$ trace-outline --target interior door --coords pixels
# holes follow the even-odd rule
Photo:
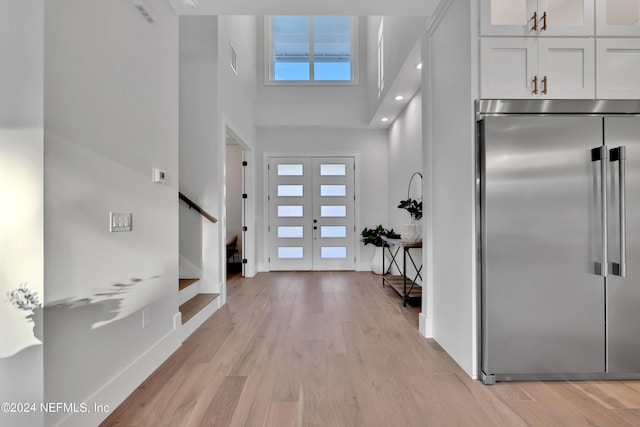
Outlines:
[[[270,216],[269,224],[270,243],[269,258],[271,270],[355,270],[355,188],[354,157],[270,157],[269,162],[269,208]]]
[[[609,163],[609,234],[609,255],[610,267],[607,282],[607,318],[608,372],[617,373],[636,373],[640,372],[640,295],[640,117],[605,117],[605,141],[610,150]],[[616,151],[620,146],[625,148],[624,159],[616,155]],[[626,270],[623,275],[618,266],[626,259]]]
[[[599,205],[601,163],[592,161],[591,149],[602,146],[602,119],[589,117],[488,117],[483,120],[481,183],[483,232],[482,328],[483,350],[483,371],[487,374],[495,374],[497,379],[556,374],[605,372],[604,279],[595,272],[595,262],[602,259],[598,251],[602,227]]]

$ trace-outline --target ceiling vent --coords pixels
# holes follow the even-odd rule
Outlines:
[[[151,23],[155,22],[155,14],[153,10],[147,3],[146,1],[142,0],[133,0],[133,4],[135,8],[139,11],[148,22]]]

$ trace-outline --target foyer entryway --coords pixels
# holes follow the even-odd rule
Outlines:
[[[355,157],[270,157],[268,162],[269,176],[269,261],[271,270],[355,270]]]

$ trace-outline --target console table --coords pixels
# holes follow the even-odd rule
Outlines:
[[[418,268],[409,250],[422,248],[422,242],[405,242],[400,239],[395,239],[382,236],[383,243],[383,251],[388,249],[391,259],[388,267],[385,267],[385,258],[383,253],[383,266],[382,283],[383,287],[387,284],[403,298],[403,306],[407,306],[407,301],[411,298],[420,298],[422,294],[422,287],[416,282],[418,278],[422,280],[421,274],[422,264]],[[407,277],[407,259],[409,259],[416,272],[415,276],[412,278]],[[394,264],[403,274],[400,276],[394,276],[386,274]],[[397,257],[400,252],[402,253],[402,269],[398,264]]]

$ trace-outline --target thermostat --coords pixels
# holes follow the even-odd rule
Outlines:
[[[165,183],[166,181],[166,172],[163,170],[157,168],[153,168],[152,171],[152,182],[157,183]]]

